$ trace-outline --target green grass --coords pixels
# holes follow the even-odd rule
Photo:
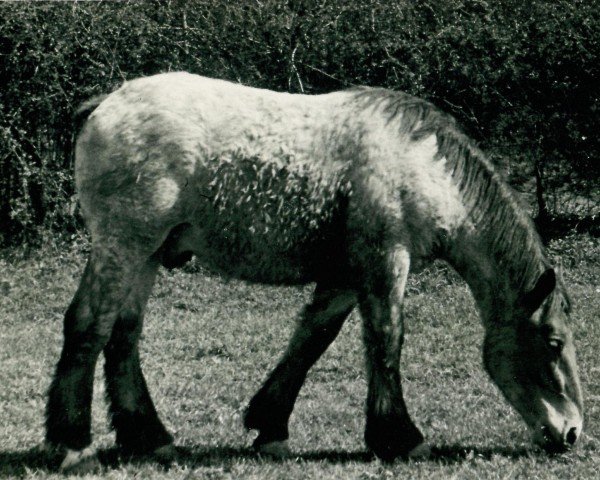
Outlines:
[[[254,435],[242,429],[242,411],[284,349],[298,311],[310,295],[310,288],[269,287],[225,280],[204,273],[162,272],[148,307],[142,350],[144,370],[160,416],[176,438],[180,456],[168,469],[150,461],[120,462],[112,448],[114,435],[108,430],[103,385],[99,367],[95,387],[93,432],[105,464],[101,473],[89,478],[192,478],[213,479],[228,478],[287,479],[316,478],[505,479],[598,478],[600,459],[600,368],[598,353],[600,346],[600,241],[587,237],[575,237],[555,244],[552,253],[567,252],[565,277],[575,304],[573,319],[586,402],[586,433],[576,451],[552,458],[532,448],[524,425],[495,389],[481,367],[480,346],[483,333],[468,288],[439,265],[411,280],[406,307],[407,331],[402,367],[406,397],[410,412],[433,446],[435,454],[428,460],[385,464],[366,455],[363,441],[365,384],[359,315],[353,313],[336,341],[310,373],[296,405],[290,424],[290,445],[297,458],[281,461],[258,457],[249,449]],[[45,458],[34,450],[42,442],[45,395],[62,343],[62,317],[81,275],[84,257],[78,250],[47,249],[24,258],[4,254],[0,261],[0,477],[60,477],[48,469]]]

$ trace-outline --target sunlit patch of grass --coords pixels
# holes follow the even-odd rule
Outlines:
[[[297,314],[310,295],[312,287],[270,287],[226,280],[203,272],[162,272],[149,304],[142,344],[143,367],[158,410],[180,447],[178,461],[166,468],[150,461],[119,462],[112,448],[114,436],[107,427],[101,368],[97,371],[93,424],[96,445],[102,449],[106,467],[96,478],[333,478],[490,479],[513,478],[596,478],[600,463],[600,366],[597,353],[600,343],[598,275],[600,246],[596,243],[585,245],[589,260],[580,254],[582,246],[572,249],[573,262],[565,261],[565,278],[574,300],[573,320],[586,402],[586,433],[578,449],[564,456],[550,457],[531,448],[525,426],[489,381],[481,366],[480,346],[483,333],[467,286],[440,265],[413,277],[406,302],[407,330],[402,365],[405,393],[410,412],[433,446],[433,456],[427,460],[385,464],[368,456],[363,443],[365,384],[360,316],[354,311],[336,341],[309,374],[290,423],[290,444],[297,457],[282,462],[256,456],[249,448],[254,435],[242,429],[243,409],[284,350]],[[46,391],[62,342],[62,315],[75,289],[85,261],[80,249],[39,252],[27,258],[0,258],[0,477],[59,477],[48,470],[43,456],[33,450],[43,439],[43,415]]]

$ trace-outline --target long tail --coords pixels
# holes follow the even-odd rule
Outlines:
[[[104,94],[102,95],[94,96],[80,105],[76,111],[73,117],[74,126],[76,133],[80,131],[88,117],[97,107],[108,95]]]

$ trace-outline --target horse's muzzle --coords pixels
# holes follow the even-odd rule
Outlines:
[[[577,425],[570,425],[566,424],[561,430],[548,425],[543,425],[536,429],[534,436],[534,442],[542,448],[548,453],[553,454],[563,453],[571,449],[576,443],[581,433],[581,424]]]

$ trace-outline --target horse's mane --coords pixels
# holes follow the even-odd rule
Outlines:
[[[400,134],[414,141],[436,134],[438,145],[437,159],[445,159],[447,168],[458,187],[469,213],[468,220],[484,240],[490,253],[501,266],[508,269],[511,283],[521,291],[531,286],[548,264],[541,241],[525,208],[483,152],[460,129],[451,115],[445,113],[429,102],[402,92],[381,89],[359,88],[356,99],[364,102],[363,107],[369,106],[383,112],[387,122],[397,128]]]

